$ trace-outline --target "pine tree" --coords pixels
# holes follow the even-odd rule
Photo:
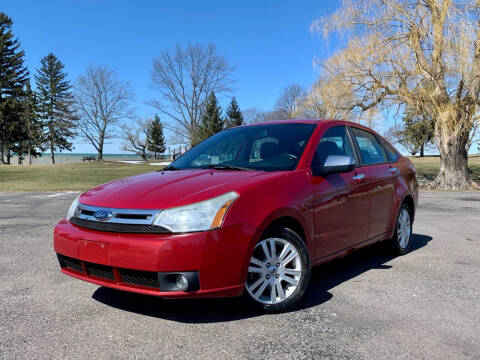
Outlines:
[[[25,95],[22,101],[23,107],[22,118],[25,134],[24,140],[18,143],[17,148],[15,151],[20,159],[25,154],[28,158],[28,163],[32,164],[32,157],[36,157],[41,156],[41,152],[45,150],[44,146],[45,142],[45,137],[43,131],[43,125],[38,116],[38,107],[35,92],[32,91],[29,80],[27,81]]]
[[[69,140],[75,135],[76,118],[73,111],[73,96],[70,90],[72,87],[70,83],[67,79],[67,74],[63,71],[64,65],[52,52],[41,59],[42,68],[38,69],[35,77],[37,85],[40,114],[46,130],[47,143],[50,150],[51,157],[53,165],[55,162],[55,158],[54,154],[55,150],[72,150],[72,144]]]
[[[221,115],[221,108],[218,103],[218,99],[213,91],[209,96],[207,102],[204,113],[202,117],[201,122],[198,128],[192,145],[196,145],[205,139],[221,131],[225,128],[225,122]]]
[[[229,128],[243,125],[243,115],[238,105],[237,101],[235,97],[233,97],[227,109],[226,114],[226,127]]]
[[[24,94],[24,87],[28,78],[28,72],[24,64],[24,51],[20,49],[19,39],[15,39],[11,30],[13,22],[5,13],[0,12],[0,154],[1,162],[9,164],[11,153],[15,144],[23,140],[25,133],[21,118],[22,108],[21,99]]]
[[[154,119],[155,120],[150,121],[147,128],[147,150],[154,153],[155,160],[157,157],[157,153],[163,153],[166,151],[166,147],[163,129],[163,126],[157,114]]]
[[[425,148],[432,144],[434,140],[434,124],[430,115],[426,114],[420,114],[412,108],[407,106],[404,113],[403,119],[403,125],[400,129],[395,130],[393,134],[397,142],[403,146],[407,151],[413,155],[420,153],[420,157],[424,156]]]

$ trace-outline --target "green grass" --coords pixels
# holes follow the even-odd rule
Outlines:
[[[19,165],[0,166],[0,191],[43,191],[86,190],[95,186],[120,178],[152,171],[159,170],[161,166],[152,166],[148,164],[141,164],[141,165],[110,162],[96,162],[94,163],[81,163],[46,165],[18,166]],[[423,158],[411,157],[411,159],[417,169],[419,178],[428,179],[433,179],[437,173],[439,168],[439,157],[433,156],[427,156]],[[472,179],[480,183],[480,155],[474,155],[469,157],[469,168]]]
[[[437,175],[439,169],[440,163],[440,158],[437,156],[426,156],[422,158],[416,157],[410,157],[411,160],[416,167],[419,178],[431,180]],[[469,170],[471,178],[476,182],[480,182],[480,155],[470,155],[469,158]]]
[[[130,164],[110,162],[96,162],[94,163],[79,163],[47,165],[36,165],[26,166],[10,165],[0,166],[0,191],[51,191],[74,190],[86,190],[92,187],[120,178],[161,169],[161,166],[153,166],[146,164]]]

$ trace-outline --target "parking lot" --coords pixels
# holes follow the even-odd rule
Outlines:
[[[480,193],[425,192],[420,194],[420,207],[416,214],[412,252],[402,257],[394,257],[383,244],[373,245],[343,259],[315,268],[305,301],[299,309],[285,314],[265,315],[252,311],[239,299],[167,300],[116,291],[79,281],[61,274],[52,246],[53,226],[65,213],[76,193],[0,193],[0,358],[11,359],[147,358],[232,359],[270,358],[275,359],[310,358],[471,359],[480,357]]]

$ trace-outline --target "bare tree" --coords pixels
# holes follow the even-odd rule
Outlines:
[[[466,146],[474,123],[479,103],[480,81],[480,2],[472,0],[459,1],[441,0],[410,1],[406,0],[344,0],[341,7],[333,14],[317,19],[312,25],[313,30],[322,30],[326,36],[333,32],[348,36],[347,46],[320,64],[323,69],[322,77],[328,80],[330,91],[317,92],[324,102],[328,102],[326,97],[336,96],[335,88],[340,87],[347,96],[337,105],[340,112],[360,114],[369,110],[381,111],[394,105],[407,104],[419,113],[430,114],[435,124],[435,141],[441,157],[441,165],[438,175],[430,185],[435,188],[454,189],[465,189],[476,186],[468,176],[468,160]]]
[[[245,124],[247,124],[260,123],[265,121],[265,112],[262,110],[258,108],[252,107],[253,108],[248,108],[243,110],[243,115]]]
[[[173,50],[165,52],[153,61],[153,67],[151,78],[155,89],[159,91],[161,98],[150,103],[169,118],[169,122],[164,125],[178,134],[192,144],[207,98],[213,91],[218,95],[230,91],[230,86],[232,82],[231,76],[234,70],[228,63],[225,57],[218,54],[214,45],[203,46],[198,44],[185,47],[176,44]]]
[[[286,119],[293,119],[297,118],[304,117],[304,112],[305,108],[304,104],[306,97],[307,93],[306,89],[302,86],[298,84],[291,84],[282,88],[282,89],[279,97],[274,107],[275,111],[281,111],[284,115]]]
[[[303,103],[304,108],[312,114],[316,118],[339,119],[343,119],[357,122],[361,122],[364,118],[361,116],[366,115],[362,112],[354,112],[350,105],[356,101],[354,94],[351,88],[351,84],[347,81],[330,76],[322,75],[312,86]]]
[[[244,119],[245,124],[249,124],[266,122],[271,121],[283,120],[290,119],[285,111],[281,109],[277,110],[265,111],[261,109],[253,107],[254,108],[247,108],[242,112]]]
[[[289,115],[285,110],[281,109],[276,109],[269,111],[265,111],[263,114],[263,121],[270,121],[285,120],[292,119]]]
[[[148,144],[147,139],[148,127],[152,119],[143,119],[139,118],[133,125],[122,125],[122,130],[123,132],[122,137],[124,141],[122,148],[125,151],[132,152],[136,154],[141,156],[145,160],[147,160],[147,146]]]
[[[128,105],[133,96],[133,93],[129,84],[118,80],[116,72],[104,66],[90,66],[86,68],[85,73],[78,78],[75,87],[75,97],[80,123],[79,128],[81,137],[87,142],[91,143],[98,153],[99,160],[103,159],[103,148],[106,141],[116,136],[115,131],[120,120],[130,117],[132,111]]]

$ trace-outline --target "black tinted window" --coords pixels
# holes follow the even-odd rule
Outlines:
[[[387,162],[384,151],[382,147],[376,138],[372,133],[357,128],[351,127],[355,139],[358,145],[359,150],[362,161],[363,164],[367,165],[378,164]]]
[[[217,165],[234,166],[248,169],[270,171],[291,170],[295,168],[312,133],[316,126],[315,124],[293,123],[280,123],[273,125],[260,125],[235,128],[223,131],[209,138],[193,148],[176,161],[172,163],[171,167],[178,169],[207,168]]]
[[[323,136],[316,150],[312,165],[317,166],[321,165],[322,166],[324,165],[325,161],[329,155],[338,155],[349,156],[353,157],[351,148],[348,139],[345,126],[336,126],[327,130]]]

